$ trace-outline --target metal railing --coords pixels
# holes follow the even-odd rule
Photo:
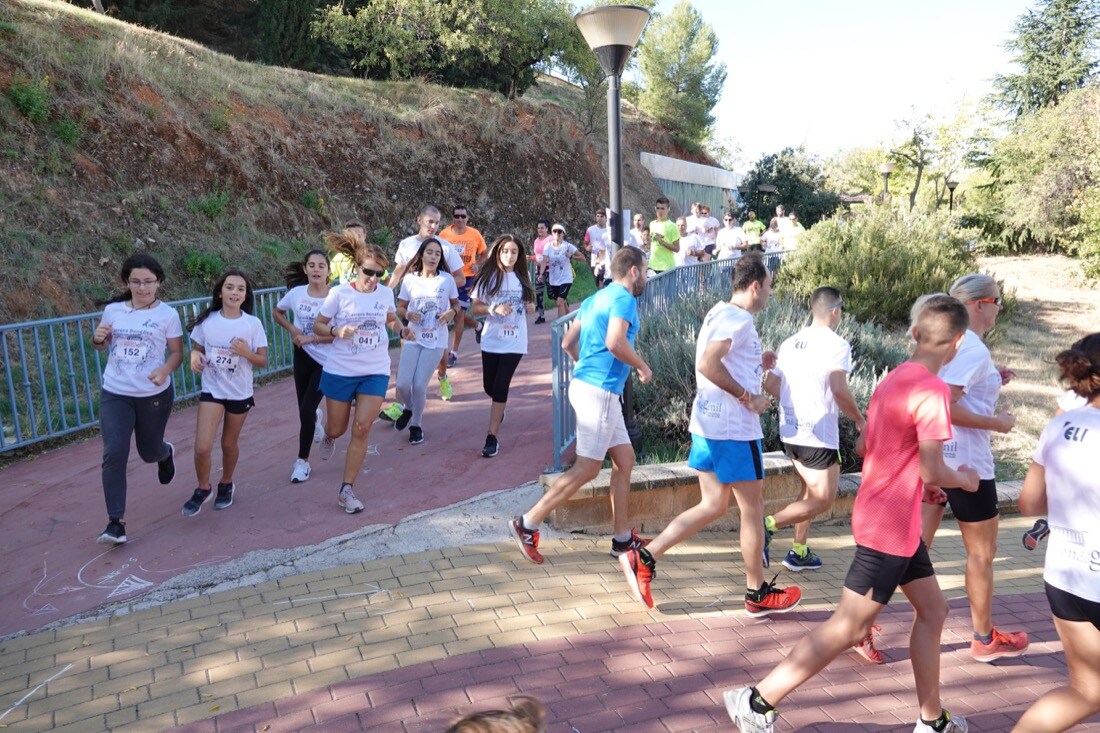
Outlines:
[[[97,312],[65,317],[0,326],[0,453],[93,427],[98,424],[99,399],[107,354],[93,349],[89,341],[103,313]],[[291,369],[293,346],[289,334],[273,322],[273,310],[286,288],[278,287],[255,291],[255,315],[262,321],[269,340],[267,366],[254,372],[258,377]],[[201,387],[200,377],[189,370],[190,338],[184,332],[184,361],[172,376],[177,400],[198,396]],[[209,296],[171,302],[185,324],[207,305]]]
[[[639,318],[656,317],[668,311],[674,303],[686,294],[708,290],[714,291],[717,299],[729,298],[732,269],[740,257],[677,267],[650,278],[642,295],[638,297]],[[576,438],[576,417],[568,398],[568,387],[573,371],[573,361],[562,349],[562,338],[578,311],[574,311],[551,322],[551,351],[553,422],[554,434],[552,471],[557,472],[564,470],[563,457]],[[764,254],[765,264],[773,274],[777,271],[787,251]]]

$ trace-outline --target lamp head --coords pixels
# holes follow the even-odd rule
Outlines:
[[[619,76],[625,68],[631,52],[638,42],[644,28],[650,17],[650,12],[644,8],[630,5],[611,5],[591,9],[577,14],[574,20],[586,41],[597,57],[603,71],[609,76]]]
[[[879,167],[879,172],[884,175],[889,175],[893,173],[895,169],[895,163],[891,161],[887,161],[882,163]]]
[[[951,191],[955,190],[959,184],[959,182],[953,179],[949,178],[946,182],[947,188]]]

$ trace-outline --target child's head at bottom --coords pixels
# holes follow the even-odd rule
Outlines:
[[[546,723],[546,706],[540,701],[530,696],[518,696],[510,699],[512,707],[507,710],[494,710],[475,713],[463,717],[448,728],[446,733],[544,733]]]

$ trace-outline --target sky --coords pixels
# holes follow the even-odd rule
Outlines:
[[[889,141],[898,135],[897,121],[917,114],[950,115],[961,98],[979,99],[991,90],[994,75],[1013,71],[1010,54],[1003,47],[1018,17],[1035,2],[1022,0],[923,0],[919,3],[890,0],[787,0],[781,3],[761,3],[727,0],[690,0],[719,36],[719,57],[727,66],[727,81],[716,110],[716,139],[730,138],[742,148],[742,168],[766,154],[804,144],[808,151],[825,157],[843,149]],[[669,12],[675,0],[659,0],[657,11]]]

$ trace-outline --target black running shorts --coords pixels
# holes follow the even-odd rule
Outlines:
[[[560,285],[548,285],[548,294],[550,298],[555,300],[560,299],[567,300],[572,284],[572,282]]]
[[[784,454],[791,459],[799,462],[806,468],[813,470],[825,470],[839,463],[839,453],[837,449],[805,446],[783,442],[782,447]]]
[[[235,400],[219,398],[214,397],[211,393],[205,392],[200,393],[199,401],[213,403],[222,405],[227,413],[237,415],[246,413],[255,406],[254,397],[250,397],[243,400]]]
[[[948,498],[948,503],[956,520],[962,522],[979,522],[994,518],[999,514],[996,484],[995,479],[982,479],[976,492],[970,492],[957,488],[943,488]]]
[[[1045,583],[1046,595],[1054,617],[1071,622],[1090,622],[1096,629],[1100,630],[1100,603],[1081,598],[1073,594]]]
[[[926,547],[922,539],[916,552],[910,557],[906,557],[888,554],[857,545],[856,552],[843,586],[863,596],[868,590],[872,590],[872,600],[883,605],[887,604],[897,588],[919,579],[934,576],[934,570]]]

